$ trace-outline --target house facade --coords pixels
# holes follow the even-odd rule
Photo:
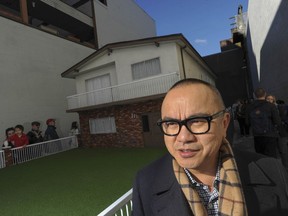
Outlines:
[[[168,89],[179,80],[192,77],[201,79],[213,84],[215,84],[215,75],[187,40],[180,34],[170,35],[108,44],[95,52],[83,60],[66,71],[62,73],[62,77],[75,79],[77,94],[73,95],[67,97],[68,108],[68,112],[76,112],[80,115],[81,136],[83,144],[87,146],[115,146],[119,147],[126,146],[140,147],[147,146],[161,146],[163,143],[163,137],[156,125],[157,120],[160,118],[160,109],[163,98]]]
[[[26,132],[30,129],[32,121],[39,121],[42,125],[42,130],[46,129],[46,119],[55,117],[58,134],[62,137],[68,135],[71,127],[71,122],[80,120],[77,113],[67,113],[67,104],[65,100],[67,95],[77,94],[74,80],[61,78],[61,73],[75,63],[88,56],[100,47],[116,41],[129,40],[156,36],[155,21],[147,14],[132,0],[112,1],[94,0],[4,0],[0,2],[0,27],[1,31],[0,38],[0,62],[1,110],[0,139],[5,140],[5,129],[18,124],[23,124]]]

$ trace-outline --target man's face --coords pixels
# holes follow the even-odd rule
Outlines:
[[[55,126],[56,122],[55,124],[55,121],[50,121],[49,124],[51,126]]]
[[[40,127],[40,125],[34,124],[33,126],[32,124],[32,129],[36,131],[38,131]]]
[[[176,136],[168,136],[164,135],[165,145],[172,156],[176,159],[180,166],[192,170],[204,171],[215,168],[217,161],[220,146],[224,137],[226,136],[226,131],[229,123],[230,117],[228,113],[226,113],[211,121],[210,130],[205,134],[200,134],[196,135],[189,132],[185,126],[182,126],[180,133]],[[177,87],[169,92],[168,93],[163,101],[161,113],[163,119],[172,119],[183,120],[191,117],[212,115],[222,110],[223,109],[215,93],[203,84],[192,84],[187,86]]]

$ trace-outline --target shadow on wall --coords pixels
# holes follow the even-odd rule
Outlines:
[[[288,64],[287,58],[288,54],[288,30],[287,26],[288,22],[288,1],[281,1],[272,22],[260,52],[260,73],[261,77],[260,82],[256,79],[255,72],[257,76],[257,73],[255,69],[256,65],[255,55],[251,62],[251,66],[253,73],[251,74],[253,80],[254,88],[260,86],[266,89],[267,92],[274,94],[277,98],[282,99],[286,102],[288,102],[288,84],[287,86],[288,74],[287,72]],[[256,11],[260,13],[261,16],[262,11]],[[262,34],[259,31],[258,34]],[[266,11],[262,13],[267,13]],[[251,36],[249,33],[249,37]]]
[[[259,84],[258,80],[257,65],[256,61],[256,57],[253,51],[252,46],[251,39],[251,35],[250,26],[248,22],[247,28],[246,45],[246,46],[248,54],[247,63],[247,65],[249,69],[248,81],[248,85],[251,87],[250,91],[250,95],[253,96],[253,92],[255,88],[257,88]]]

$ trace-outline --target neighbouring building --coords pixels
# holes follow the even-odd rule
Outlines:
[[[257,87],[262,87],[266,89],[268,93],[274,94],[279,99],[283,99],[287,104],[288,100],[288,75],[287,70],[288,66],[288,62],[286,58],[288,55],[288,12],[288,1],[282,0],[268,0],[264,1],[258,0],[249,1],[248,8],[248,17],[247,42],[247,48],[248,64],[251,74],[254,89]]]
[[[204,80],[215,85],[216,76],[197,52],[183,36],[182,34],[171,35],[120,42],[108,44],[93,53],[89,56],[62,73],[62,77],[75,79],[77,94],[73,95],[67,97],[68,107],[68,112],[76,112],[80,115],[81,135],[82,142],[85,146],[94,147],[98,146],[115,147],[128,147],[163,146],[163,136],[156,124],[157,121],[160,117],[160,109],[163,97],[169,88],[180,79],[193,77]]]
[[[231,38],[229,39],[220,41],[221,52],[203,57],[203,58],[207,63],[213,70],[217,76],[216,85],[220,92],[222,96],[226,106],[230,106],[234,103],[239,99],[252,98],[251,91],[252,87],[249,81],[250,79],[249,71],[247,69],[247,61],[245,51],[245,43],[247,20],[247,14],[242,11],[242,6],[238,6],[238,13],[234,17],[235,24],[231,30]]]
[[[132,0],[111,1],[105,0],[0,0],[0,27],[1,31],[0,38],[0,62],[1,66],[0,73],[1,99],[0,140],[4,140],[4,132],[7,127],[23,124],[26,132],[31,128],[30,123],[35,120],[42,122],[42,130],[46,129],[45,122],[47,118],[56,118],[57,132],[62,136],[67,136],[71,126],[71,122],[79,120],[77,113],[67,113],[66,96],[76,94],[75,84],[74,80],[61,78],[61,73],[72,65],[86,57],[105,44],[119,41],[136,39],[156,36],[155,21],[147,14]]]

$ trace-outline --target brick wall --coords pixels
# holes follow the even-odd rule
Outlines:
[[[124,105],[120,105],[97,109],[84,111],[79,112],[81,135],[81,142],[84,147],[144,147],[144,143],[142,129],[142,123],[141,116],[150,112],[160,112],[162,102],[162,98],[157,100],[154,100],[138,103]],[[108,117],[113,115],[115,119],[116,129],[117,133],[103,134],[90,134],[89,123],[89,119],[94,118],[101,118]]]

